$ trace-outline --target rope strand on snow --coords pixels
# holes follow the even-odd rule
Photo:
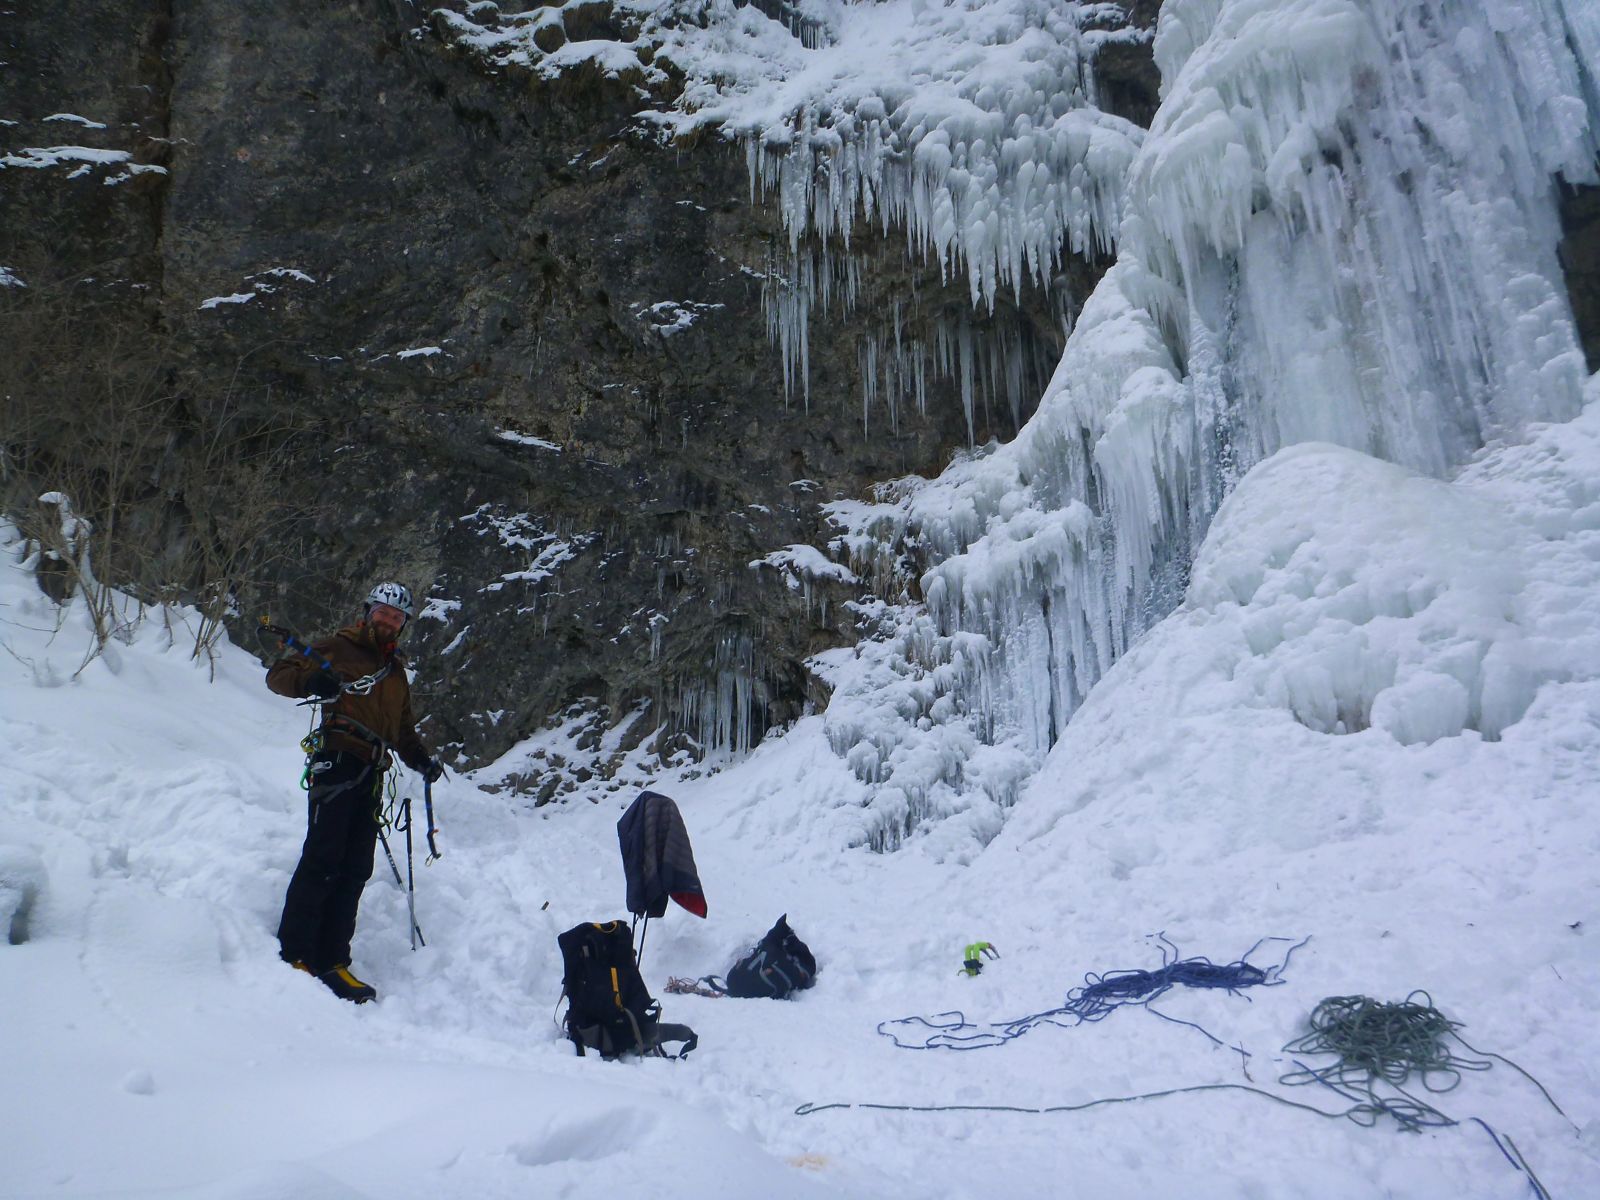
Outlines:
[[[1513,1166],[1527,1175],[1537,1200],[1553,1200],[1550,1194],[1509,1135],[1501,1135],[1479,1117],[1468,1118],[1482,1127],[1503,1155]]]
[[[1328,996],[1316,1006],[1309,1019],[1310,1031],[1283,1047],[1288,1053],[1336,1055],[1336,1062],[1315,1069],[1295,1060],[1297,1069],[1279,1078],[1283,1084],[1296,1085],[1318,1082],[1372,1110],[1374,1120],[1387,1113],[1408,1130],[1458,1123],[1433,1106],[1402,1088],[1415,1074],[1424,1090],[1436,1096],[1456,1089],[1464,1071],[1487,1071],[1495,1058],[1511,1066],[1536,1086],[1554,1110],[1571,1121],[1542,1084],[1524,1069],[1502,1055],[1479,1051],[1459,1037],[1459,1024],[1446,1018],[1433,1004],[1427,992],[1418,989],[1397,1003],[1382,1003],[1365,996]],[[1452,1038],[1479,1058],[1466,1058],[1451,1051],[1445,1039]],[[1401,1097],[1400,1101],[1379,1094],[1376,1089],[1382,1081]]]
[[[1312,1105],[1290,1100],[1259,1088],[1243,1084],[1220,1083],[1186,1086],[1125,1096],[1100,1098],[1077,1104],[1034,1107],[1006,1105],[960,1104],[936,1105],[909,1105],[863,1102],[803,1103],[795,1109],[795,1115],[804,1116],[829,1110],[858,1109],[912,1112],[1006,1112],[1026,1114],[1050,1114],[1083,1111],[1093,1108],[1192,1093],[1220,1091],[1240,1091],[1262,1096],[1284,1106],[1301,1110],[1330,1119],[1345,1119],[1347,1113],[1325,1111]]]
[[[1218,965],[1203,957],[1181,959],[1176,946],[1161,933],[1150,936],[1161,946],[1163,965],[1156,971],[1131,970],[1085,975],[1085,984],[1070,991],[1062,1007],[987,1026],[970,1023],[958,1009],[939,1013],[930,1017],[914,1016],[881,1022],[876,1029],[901,1048],[968,1050],[987,1048],[1013,1040],[1041,1023],[1070,1027],[1103,1019],[1119,1008],[1131,1006],[1145,1007],[1177,985],[1206,989],[1222,988],[1232,993],[1249,986],[1274,986],[1283,982],[1281,976],[1295,950],[1309,942],[1309,937],[1292,944],[1279,964],[1263,969],[1245,960],[1267,941],[1291,942],[1291,938],[1263,938],[1235,962]],[[1196,1024],[1157,1012],[1164,1019],[1196,1028],[1219,1046],[1226,1044]],[[917,1025],[933,1032],[913,1041],[901,1036],[906,1030]]]
[[[1284,1046],[1289,1053],[1337,1055],[1334,1063],[1316,1069],[1293,1059],[1297,1069],[1280,1077],[1280,1083],[1295,1086],[1316,1082],[1346,1098],[1359,1101],[1346,1114],[1361,1125],[1372,1126],[1385,1114],[1393,1118],[1405,1131],[1454,1126],[1460,1123],[1401,1087],[1415,1074],[1427,1092],[1439,1095],[1459,1087],[1463,1072],[1490,1070],[1490,1057],[1508,1064],[1533,1083],[1555,1111],[1572,1123],[1545,1087],[1522,1067],[1501,1055],[1477,1050],[1458,1035],[1459,1023],[1449,1020],[1434,1006],[1428,993],[1417,989],[1399,1003],[1382,1003],[1365,996],[1330,996],[1318,1004],[1309,1018],[1310,1032]],[[1499,1134],[1480,1118],[1470,1117],[1485,1130],[1508,1161],[1527,1176],[1538,1200],[1550,1200],[1550,1195],[1511,1138]],[[1479,1058],[1465,1058],[1451,1051],[1445,1039],[1452,1038]],[[1378,1094],[1378,1083],[1385,1083],[1398,1097]],[[1445,1077],[1439,1085],[1432,1080],[1435,1076]]]
[[[957,1112],[995,1112],[1041,1115],[1083,1111],[1094,1108],[1185,1094],[1219,1091],[1239,1091],[1261,1096],[1281,1105],[1333,1120],[1349,1119],[1364,1127],[1372,1127],[1377,1115],[1369,1104],[1357,1104],[1342,1112],[1330,1112],[1311,1105],[1290,1100],[1263,1089],[1243,1084],[1221,1083],[1187,1086],[1124,1096],[1100,1098],[1078,1104],[1034,1107],[1012,1105],[966,1104],[919,1105],[858,1102],[803,1103],[794,1110],[795,1116],[806,1116],[825,1111],[854,1109],[899,1112],[932,1113]],[[1500,1135],[1481,1119],[1469,1118],[1481,1125],[1510,1164],[1526,1175],[1537,1200],[1554,1200],[1509,1135]]]
[[[1293,1058],[1296,1069],[1279,1078],[1284,1085],[1320,1084],[1353,1104],[1341,1112],[1331,1112],[1249,1085],[1229,1083],[1194,1085],[1065,1105],[1034,1107],[992,1104],[905,1105],[870,1102],[804,1103],[794,1110],[798,1117],[837,1108],[909,1112],[995,1112],[1053,1114],[1190,1093],[1240,1090],[1329,1119],[1347,1119],[1369,1129],[1387,1114],[1407,1132],[1455,1126],[1460,1123],[1401,1087],[1417,1074],[1426,1092],[1440,1094],[1457,1088],[1464,1072],[1489,1070],[1492,1057],[1513,1067],[1537,1087],[1557,1113],[1568,1117],[1541,1083],[1523,1068],[1501,1055],[1477,1050],[1458,1035],[1459,1025],[1438,1012],[1427,993],[1418,990],[1399,1003],[1386,1004],[1361,996],[1328,997],[1316,1006],[1309,1019],[1310,1032],[1284,1046],[1288,1053],[1337,1055],[1335,1063],[1315,1069]],[[1229,987],[1218,973],[1250,965],[1242,960],[1226,969],[1198,960],[1169,961],[1160,972],[1126,972],[1090,978],[1087,986],[1076,990],[1065,1007],[962,1038],[957,1031],[974,1026],[907,1017],[903,1023],[920,1023],[939,1031],[924,1045],[936,1047],[947,1034],[957,1039],[948,1048],[963,1049],[1002,1043],[1036,1025],[1066,1012],[1078,1023],[1102,1018],[1115,1008],[1134,1003],[1149,1008],[1149,1001],[1189,975],[1201,981],[1188,986]],[[1480,1118],[1474,1117],[1509,1163],[1526,1176],[1537,1200],[1552,1198],[1510,1135],[1501,1135]],[[1261,984],[1287,964],[1265,973],[1253,967],[1238,976]],[[1445,1039],[1451,1037],[1479,1058],[1464,1058],[1448,1048]],[[1379,1094],[1378,1084],[1386,1084],[1395,1095]]]

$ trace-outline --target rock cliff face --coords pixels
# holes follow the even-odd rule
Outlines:
[[[110,22],[96,5],[69,1],[7,18],[12,79],[22,79],[7,145],[83,147],[56,162],[0,172],[10,210],[0,260],[23,286],[7,289],[8,318],[21,324],[46,291],[151,348],[173,436],[137,446],[150,482],[140,497],[171,543],[242,535],[227,508],[255,501],[218,488],[199,449],[209,414],[278,447],[267,503],[284,516],[256,534],[277,548],[233,583],[239,631],[261,612],[309,633],[341,620],[376,578],[405,579],[428,604],[410,635],[427,735],[473,764],[488,760],[555,715],[585,706],[669,751],[743,747],[821,698],[801,663],[808,654],[850,638],[849,584],[813,578],[772,551],[826,539],[818,505],[907,472],[936,472],[970,437],[954,378],[929,379],[924,407],[864,400],[859,328],[900,304],[902,337],[934,343],[941,327],[1006,350],[1026,396],[1037,396],[1060,353],[1062,307],[1083,300],[1103,265],[1076,264],[1054,282],[974,311],[963,278],[947,282],[893,239],[852,245],[863,268],[852,308],[812,314],[808,392],[786,382],[761,306],[781,232],[773,210],[750,200],[743,150],[710,137],[691,147],[664,146],[636,123],[633,84],[585,72],[547,82],[487,70],[431,32],[424,11],[400,0],[333,5],[229,0],[121,5]],[[1025,416],[979,381],[971,438],[1006,437]],[[36,448],[8,480],[10,506],[22,507],[58,464]],[[605,6],[594,5],[573,37],[607,35]]]
[[[1028,407],[1007,402],[999,367],[1014,371],[1012,393],[1036,398],[1060,355],[1064,314],[1085,299],[1106,263],[1073,261],[1055,279],[974,310],[965,281],[908,257],[903,239],[857,238],[854,303],[811,313],[808,389],[787,380],[763,310],[786,237],[772,208],[751,200],[743,150],[712,137],[669,147],[638,122],[638,81],[579,70],[553,79],[491,68],[453,44],[429,9],[403,0],[155,0],[111,6],[62,0],[5,14],[0,317],[24,352],[0,370],[0,393],[46,399],[85,395],[119,371],[116,433],[99,438],[138,467],[126,525],[148,536],[126,573],[150,589],[180,582],[200,546],[212,586],[231,588],[236,637],[263,611],[309,634],[347,617],[372,581],[398,577],[427,602],[410,636],[427,736],[466,764],[482,764],[555,717],[588,713],[622,750],[648,739],[661,754],[743,747],[825,698],[802,664],[810,653],[851,640],[850,580],[808,576],[804,558],[773,553],[828,537],[818,506],[902,474],[937,472],[957,448],[1012,434]],[[15,513],[71,469],[74,448],[108,425],[105,399],[8,409],[3,503]],[[874,390],[865,331],[950,348],[953,372],[928,378],[921,407]],[[1142,124],[1154,113],[1158,87],[1147,44],[1110,43],[1099,58],[1101,104]],[[618,35],[608,4],[566,5],[556,42]],[[969,424],[959,397],[960,342],[975,365],[977,401]],[[1593,239],[1571,242],[1574,282],[1594,279]],[[515,781],[545,799],[560,787],[555,774]],[[1130,21],[1149,29],[1160,4],[1131,0]]]
[[[1579,334],[1590,371],[1600,371],[1600,186],[1562,186],[1561,215],[1564,236],[1559,251]]]

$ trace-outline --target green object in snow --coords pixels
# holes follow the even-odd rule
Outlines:
[[[1000,957],[997,949],[988,941],[978,941],[965,946],[963,966],[960,972],[970,977],[978,975],[983,970],[983,958],[996,959]]]

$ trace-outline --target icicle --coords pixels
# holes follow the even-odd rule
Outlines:
[[[786,396],[798,386],[809,403],[808,342],[810,311],[839,299],[852,312],[861,263],[851,247],[856,221],[874,221],[884,234],[900,227],[910,255],[939,262],[942,277],[965,273],[972,303],[992,313],[1002,286],[1021,296],[1026,283],[1045,287],[1066,253],[1108,252],[1125,209],[1123,185],[1143,132],[1088,105],[1091,54],[1079,25],[1091,9],[1036,0],[989,0],[979,4],[986,36],[979,46],[970,41],[975,17],[965,5],[947,12],[929,11],[879,54],[905,54],[919,74],[948,77],[944,86],[910,90],[895,79],[893,100],[870,89],[805,97],[780,125],[740,127],[737,116],[710,104],[743,137],[751,196],[773,196],[784,225],[787,254],[770,262],[763,297],[769,331],[783,358]],[[873,43],[885,26],[848,7],[838,11],[830,47]],[[921,407],[928,367],[949,378],[948,366],[909,361],[897,346],[894,376],[911,382]],[[970,352],[962,359],[961,391],[969,432],[974,427],[974,365]],[[949,60],[924,56],[950,38]],[[1078,184],[1065,196],[1053,181],[1064,177]],[[887,403],[897,404],[900,389],[884,388]],[[986,72],[988,61],[1007,65]]]

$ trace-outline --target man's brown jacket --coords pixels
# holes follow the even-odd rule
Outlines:
[[[347,751],[374,761],[383,750],[348,724],[352,721],[391,745],[406,765],[421,772],[428,766],[429,753],[416,731],[403,657],[394,652],[392,644],[378,644],[371,626],[361,623],[340,630],[335,636],[311,644],[315,654],[331,663],[342,682],[349,683],[375,676],[387,665],[391,669],[364,694],[346,692],[322,707],[325,744],[331,749]],[[266,683],[273,692],[292,698],[307,697],[306,684],[322,667],[319,661],[299,653],[282,658],[269,669]]]

